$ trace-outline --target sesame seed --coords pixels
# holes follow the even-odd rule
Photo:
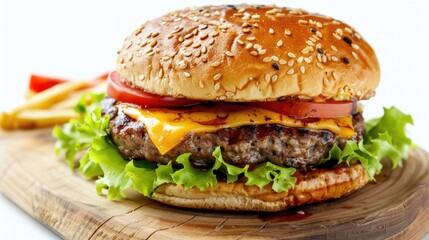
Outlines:
[[[181,44],[184,40],[183,36],[179,36],[178,40]]]
[[[212,67],[217,67],[221,65],[221,63],[217,61],[216,61],[212,63],[211,66]]]
[[[220,25],[219,28],[222,29],[228,29],[228,26],[224,25]]]
[[[304,54],[305,54],[309,53],[309,49],[307,47],[305,48],[300,52]]]
[[[243,28],[249,27],[251,25],[247,22],[244,22],[242,25]]]
[[[131,47],[132,43],[132,41],[128,41],[128,42],[125,47],[125,49],[127,49]]]
[[[265,81],[268,82],[270,81],[270,76],[267,72],[265,75]]]
[[[285,29],[284,34],[288,36],[291,35],[291,31],[289,29]]]
[[[212,37],[216,37],[221,33],[219,31],[215,31],[211,34]]]
[[[132,61],[133,57],[133,55],[134,54],[130,53],[127,58],[128,61]]]
[[[295,74],[294,73],[294,69],[292,68],[288,70],[287,73],[289,75]]]
[[[177,26],[176,26],[173,32],[171,33],[177,33],[183,30],[185,28]]]
[[[305,74],[305,67],[303,66],[300,67],[300,72],[303,74]]]
[[[220,95],[219,100],[225,100],[226,98],[226,96],[221,96]]]
[[[184,76],[188,78],[192,76],[191,75],[189,72],[183,72],[184,75],[186,75]]]
[[[161,78],[162,78],[164,73],[162,67],[159,71],[158,77]]]
[[[252,43],[248,43],[245,48],[248,49],[252,48],[253,44]]]
[[[152,32],[152,37],[157,37],[159,34],[159,32],[154,32],[153,34]]]
[[[251,41],[253,41],[257,39],[253,36],[249,37],[247,37],[246,40]]]
[[[338,50],[335,46],[331,45],[331,49],[335,51],[339,51]]]
[[[325,76],[323,79],[323,83],[326,87],[327,86],[329,85],[329,81]]]
[[[199,81],[199,86],[202,88],[204,88],[204,83],[201,81]]]
[[[192,46],[194,48],[199,48],[201,45],[201,43],[197,43]]]
[[[352,52],[352,54],[355,59],[359,59],[358,54],[356,52]]]
[[[301,19],[297,21],[299,22],[297,23],[305,25],[309,23],[307,22],[309,21]]]
[[[238,10],[238,13],[243,13],[245,10],[245,8],[242,8]]]
[[[264,57],[263,60],[263,62],[270,62],[272,60],[271,57]]]
[[[224,94],[228,97],[230,97],[234,96],[234,93],[233,92],[227,92]]]
[[[288,54],[288,57],[292,58],[296,58],[296,55],[294,53],[290,52],[288,52],[287,56]]]
[[[252,15],[251,18],[254,19],[259,19],[260,17],[260,15],[256,14],[254,15]]]
[[[144,80],[145,76],[142,74],[138,76],[139,80]]]
[[[308,40],[306,41],[307,45],[312,46],[314,46],[314,43],[312,41]]]
[[[262,55],[266,53],[266,49],[261,49],[257,51],[259,52],[258,53],[261,55]]]
[[[279,62],[282,66],[283,65],[287,64],[287,61],[283,60],[285,59],[280,59]]]
[[[333,20],[332,23],[336,25],[340,25],[341,23],[341,22],[337,20]]]
[[[332,61],[333,61],[337,62],[339,59],[337,57],[333,56],[331,57]]]
[[[356,44],[351,44],[351,45],[354,49],[358,50],[361,48]]]
[[[280,66],[279,68],[278,64],[274,63],[272,63],[272,67],[276,70],[280,70]]]
[[[151,40],[150,46],[153,47],[157,44],[157,40],[156,39],[152,41]]]
[[[343,34],[343,30],[339,28],[338,29],[337,28],[335,32],[339,35],[342,36]]]
[[[251,31],[250,28],[244,28],[241,30],[245,33],[249,33]]]
[[[213,79],[216,81],[220,79],[222,75],[220,73],[215,75],[214,75]]]
[[[172,21],[177,22],[182,20],[182,18],[176,18]]]
[[[297,60],[298,63],[301,63],[303,61],[304,57],[302,56],[300,56]]]
[[[316,46],[316,48],[321,48],[321,43],[318,43]]]
[[[273,29],[271,28],[269,28],[269,32],[270,34],[274,34],[275,33]]]
[[[317,37],[322,38],[322,33],[318,31],[317,30],[316,35]]]
[[[305,57],[304,60],[305,62],[310,63],[311,63],[312,59],[312,57]]]
[[[207,47],[206,46],[202,46],[201,52],[203,53],[207,53]]]
[[[279,58],[276,56],[271,56],[272,60],[277,61],[279,61]]]
[[[149,56],[151,56],[155,54],[155,52],[150,52],[146,54]]]
[[[274,82],[278,79],[278,77],[275,73],[271,78],[271,81]]]
[[[281,47],[283,45],[283,41],[281,40],[280,39],[277,43],[277,47]]]
[[[180,60],[178,63],[178,67],[181,69],[185,69],[187,67],[187,63],[183,60]]]
[[[321,69],[324,69],[323,65],[321,63],[317,62],[316,65],[318,67]]]
[[[256,51],[252,51],[249,53],[253,56],[258,56],[258,52]]]
[[[205,33],[199,37],[202,41],[203,40],[207,38],[208,37],[208,33]]]
[[[343,57],[343,62],[347,64],[351,63],[350,62],[350,61],[347,57]]]
[[[172,57],[166,56],[165,56],[161,58],[163,59],[161,60],[166,61],[168,60]]]
[[[193,44],[193,41],[191,40],[189,40],[185,42],[184,45],[186,47],[188,47]]]
[[[195,52],[194,56],[196,57],[200,57],[201,55],[201,51],[199,50],[196,52]]]
[[[220,89],[220,83],[219,82],[214,85],[214,90],[216,91]]]
[[[306,214],[302,211],[297,211],[297,214],[303,215]]]
[[[185,52],[183,54],[187,57],[189,57],[193,54],[190,52]]]
[[[288,66],[290,66],[290,67],[294,65],[295,61],[296,60],[292,59],[288,61]]]
[[[361,96],[362,94],[362,92],[360,91],[358,91],[356,92],[357,96]]]
[[[345,31],[346,31],[352,34],[353,32],[349,27],[345,27]]]
[[[226,55],[230,57],[231,57],[235,56],[229,51],[226,51],[225,54]]]
[[[203,25],[200,25],[200,30],[203,30],[207,28],[209,26],[205,24],[201,24]]]
[[[348,37],[347,36],[343,37],[343,40],[347,43],[351,45],[352,44],[352,40]]]
[[[244,42],[238,39],[237,42],[238,44],[243,45],[244,43]]]
[[[341,35],[340,37],[337,33],[333,33],[333,35],[336,39],[341,40]]]
[[[209,42],[209,45],[213,45],[215,43],[215,39],[211,39]]]
[[[327,56],[326,55],[322,55],[322,62],[325,63],[327,62]]]
[[[254,28],[258,28],[259,26],[259,24],[258,23],[254,23],[253,26]]]

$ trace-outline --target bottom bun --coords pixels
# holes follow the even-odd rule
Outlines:
[[[286,209],[290,207],[333,199],[342,197],[364,186],[369,180],[368,175],[361,164],[355,164],[350,166],[340,167],[330,170],[326,169],[313,171],[305,174],[298,174],[295,188],[285,191],[276,193],[269,184],[261,189],[257,186],[247,186],[242,182],[228,183],[224,182],[220,182],[214,187],[202,191],[197,188],[185,189],[184,187],[173,184],[166,184],[159,187],[153,196],[153,199],[166,204],[181,207],[201,209],[223,210],[244,211],[278,211]]]

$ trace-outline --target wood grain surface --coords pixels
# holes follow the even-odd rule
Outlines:
[[[392,171],[386,166],[375,182],[369,184],[359,191],[342,199],[304,206],[277,213],[243,213],[203,211],[175,208],[164,205],[134,193],[130,193],[130,198],[122,201],[109,201],[103,196],[98,196],[95,191],[94,182],[86,180],[77,173],[72,173],[64,161],[55,157],[53,153],[54,141],[48,128],[40,130],[0,133],[0,189],[2,193],[35,218],[65,239],[242,239],[288,238],[321,239],[382,239],[386,238],[403,239],[420,239],[429,229],[429,154],[420,149],[413,150],[402,168]]]

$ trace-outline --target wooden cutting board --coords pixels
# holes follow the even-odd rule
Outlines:
[[[49,129],[0,133],[0,191],[32,216],[64,238],[71,239],[212,239],[284,238],[329,239],[381,239],[389,237],[404,239],[420,239],[429,229],[429,154],[420,149],[413,150],[403,167],[392,172],[387,168],[377,177],[377,181],[369,184],[359,191],[341,199],[301,207],[278,213],[240,213],[190,210],[170,207],[133,193],[128,200],[110,202],[103,196],[98,196],[95,191],[94,182],[86,180],[77,173],[73,174],[63,160],[56,158],[53,153],[54,142]],[[297,214],[301,210],[305,214]]]

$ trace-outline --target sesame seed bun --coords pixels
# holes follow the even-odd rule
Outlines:
[[[122,48],[118,53],[117,70],[122,80],[151,93],[167,96],[201,100],[221,100],[234,102],[259,101],[272,101],[289,96],[296,96],[318,100],[328,99],[345,100],[354,100],[367,99],[373,96],[380,79],[379,65],[374,52],[365,40],[353,28],[346,24],[328,17],[300,10],[263,6],[240,5],[192,8],[167,14],[144,24],[127,37]]]
[[[298,176],[298,180],[294,189],[277,193],[273,191],[270,185],[260,188],[256,186],[247,186],[243,183],[232,183],[219,182],[215,187],[202,191],[196,188],[186,190],[181,186],[173,184],[166,184],[158,187],[153,197],[156,200],[170,205],[182,207],[202,209],[245,211],[278,211],[286,209],[293,206],[323,201],[335,198],[340,198],[364,186],[369,180],[367,173],[361,164],[356,164],[349,167],[343,167],[332,170],[319,170]]]

